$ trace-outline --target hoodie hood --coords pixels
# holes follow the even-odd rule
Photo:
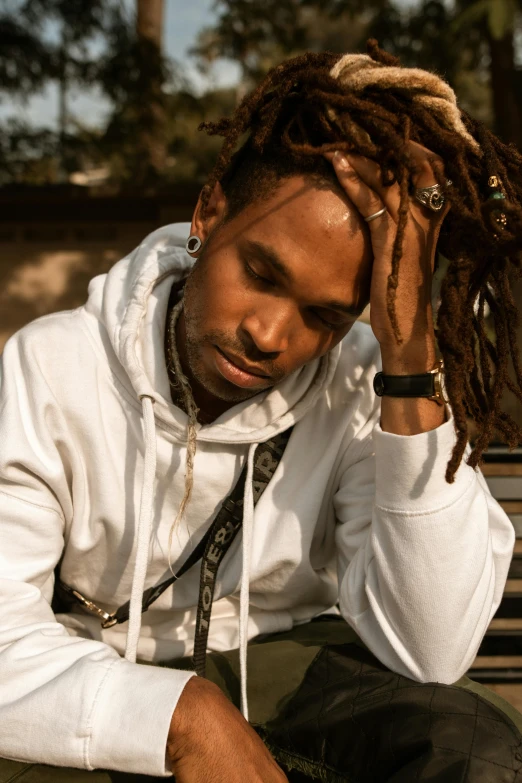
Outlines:
[[[162,423],[180,443],[187,440],[188,416],[170,401],[170,389],[164,357],[164,332],[171,285],[185,278],[195,262],[184,248],[191,229],[188,223],[164,227],[149,235],[135,251],[114,266],[107,274],[94,278],[89,287],[89,298],[86,308],[103,326],[102,337],[115,355],[142,406],[145,453],[137,536],[136,556],[131,591],[125,658],[135,663],[141,626],[142,598],[145,586],[154,512],[154,495],[156,460],[156,422]],[[243,503],[242,568],[240,595],[239,634],[241,680],[241,704],[244,717],[248,720],[247,687],[247,655],[251,550],[254,524],[254,504],[252,488],[254,453],[257,445],[288,429],[307,413],[330,382],[336,369],[341,349],[340,345],[322,358],[309,363],[270,390],[231,408],[210,425],[197,425],[196,440],[205,441],[249,444],[246,462],[247,473]]]
[[[98,319],[106,332],[108,341],[137,397],[147,396],[153,400],[156,422],[169,430],[178,442],[186,442],[187,415],[172,404],[164,354],[164,333],[169,294],[172,284],[187,277],[195,261],[186,251],[185,244],[190,232],[190,223],[167,225],[150,234],[136,250],[113,266],[108,273],[94,278],[89,285],[89,297],[86,309]],[[336,368],[341,348],[339,344],[325,356],[306,365],[269,390],[231,408],[209,425],[198,425],[197,440],[211,442],[252,443],[261,442],[287,429],[303,417],[330,383]]]

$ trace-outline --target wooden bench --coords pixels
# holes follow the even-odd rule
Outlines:
[[[478,655],[468,673],[473,680],[484,683],[522,683],[522,447],[510,453],[505,447],[492,447],[485,456],[485,462],[482,469],[493,496],[497,499],[508,515],[515,529],[517,540],[503,598],[479,649]]]

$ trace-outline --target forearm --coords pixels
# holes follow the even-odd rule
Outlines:
[[[390,668],[418,680],[452,682],[465,672],[473,659],[491,617],[501,599],[513,545],[513,530],[505,514],[488,493],[481,476],[464,463],[458,471],[455,482],[449,486],[444,480],[444,469],[454,441],[453,423],[449,421],[435,431],[406,438],[375,430],[374,437],[376,464],[376,488],[371,527],[367,541],[351,560],[340,587],[341,610],[371,650]],[[343,527],[337,532],[342,546]]]

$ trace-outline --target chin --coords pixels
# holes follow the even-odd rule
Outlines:
[[[253,388],[246,389],[234,385],[223,379],[223,383],[209,384],[204,388],[216,397],[226,402],[239,403],[255,396],[265,391],[271,387]]]

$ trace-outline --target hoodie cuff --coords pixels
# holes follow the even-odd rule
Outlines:
[[[195,672],[168,669],[156,666],[133,663],[119,659],[107,673],[96,696],[91,723],[90,740],[87,747],[87,765],[89,769],[107,769],[130,773],[162,777],[173,776],[168,766],[166,751],[168,734],[173,713],[184,687]]]
[[[407,436],[384,432],[379,423],[375,426],[373,434],[376,468],[376,505],[386,510],[409,514],[429,513],[451,505],[463,494],[475,476],[475,471],[462,461],[452,484],[448,484],[445,479],[446,468],[456,441],[452,412],[447,410],[448,420],[437,428],[426,432]]]

